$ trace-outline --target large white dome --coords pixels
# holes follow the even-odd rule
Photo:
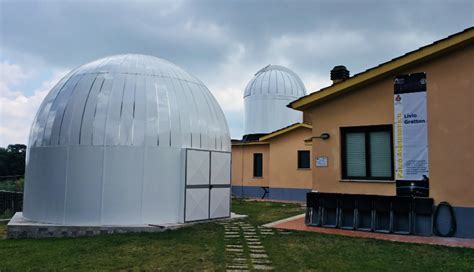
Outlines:
[[[257,72],[247,86],[244,93],[245,123],[244,134],[247,135],[269,133],[294,123],[302,122],[302,113],[288,108],[287,109],[286,105],[302,96],[306,95],[306,89],[303,83],[296,73],[287,68],[276,65],[268,65]]]
[[[228,216],[230,199],[230,139],[228,127],[222,110],[213,96],[203,83],[172,63],[155,57],[142,55],[118,55],[97,60],[75,69],[62,79],[48,94],[39,108],[31,129],[27,159],[24,210],[24,217],[31,220],[49,223],[83,225],[130,225],[174,223]],[[213,190],[211,184],[219,187]]]
[[[200,148],[230,151],[229,133],[224,115],[217,102],[203,83],[177,66],[165,60],[150,56],[129,54],[103,58],[84,65],[74,70],[62,79],[47,95],[39,109],[31,130],[29,143],[29,147],[80,145],[135,146],[167,146]]]

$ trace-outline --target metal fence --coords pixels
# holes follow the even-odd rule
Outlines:
[[[23,203],[23,194],[22,192],[0,191],[0,216],[5,215],[3,216],[8,216],[7,214],[8,212],[11,216],[12,215],[16,212],[22,211]]]

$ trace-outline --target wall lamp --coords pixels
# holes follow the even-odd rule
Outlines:
[[[312,140],[312,139],[316,138],[324,140],[328,140],[330,138],[330,134],[328,133],[323,133],[319,136],[314,136],[310,138],[305,140],[305,142],[311,142]]]

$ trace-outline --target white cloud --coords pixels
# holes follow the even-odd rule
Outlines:
[[[27,145],[27,140],[31,124],[38,108],[42,101],[49,91],[66,73],[66,71],[58,71],[54,72],[51,78],[40,83],[38,87],[34,90],[32,95],[28,96],[24,95],[25,92],[21,90],[16,90],[16,86],[23,80],[28,80],[28,73],[20,66],[2,62],[0,65],[1,69],[0,88],[0,146],[6,146],[10,144],[22,143]]]
[[[29,75],[20,66],[15,64],[11,64],[6,61],[0,63],[0,97],[7,97],[12,98],[22,93],[12,91],[11,88],[19,84],[22,80],[27,79]]]

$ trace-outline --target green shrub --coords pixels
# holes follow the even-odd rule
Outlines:
[[[9,180],[4,181],[0,181],[0,190],[8,191],[23,192],[24,186],[24,178],[22,178],[20,179],[15,181]]]
[[[13,217],[13,213],[9,210],[11,209],[6,209],[3,214],[0,215],[0,219],[9,219]]]

